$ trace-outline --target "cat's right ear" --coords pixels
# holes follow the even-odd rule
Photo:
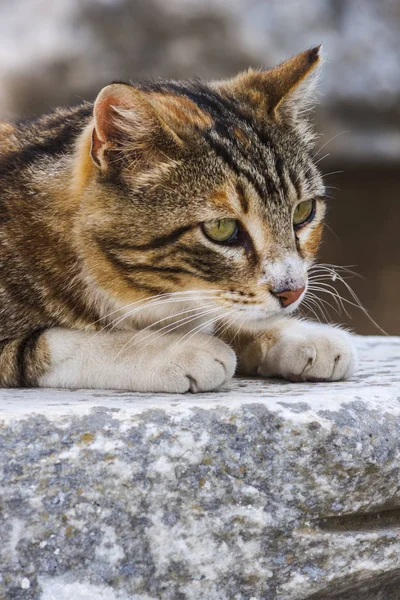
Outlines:
[[[101,90],[94,104],[94,125],[92,133],[91,150],[91,156],[96,166],[105,171],[121,162],[124,154],[134,153],[137,160],[148,162],[152,162],[160,156],[171,155],[179,148],[182,142],[178,137],[165,123],[146,99],[144,94],[138,90],[126,84],[111,84]]]

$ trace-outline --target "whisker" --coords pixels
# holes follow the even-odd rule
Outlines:
[[[216,312],[221,310],[221,307],[213,307],[212,309],[208,309],[208,310],[198,315],[196,315],[190,320],[194,321],[197,319],[207,315],[211,313]],[[165,335],[170,333],[176,329],[177,329],[182,325],[178,325],[180,326],[173,327],[164,332],[153,340],[151,341],[155,341],[157,340]],[[188,325],[190,322],[189,318],[188,321],[185,325]],[[165,328],[161,328],[163,329],[158,330],[158,332],[163,330]],[[189,333],[194,330],[189,330],[188,334]],[[175,324],[171,324],[171,326],[173,325]],[[167,327],[166,325],[165,330]]]
[[[173,319],[187,313],[194,313],[192,312],[198,313],[198,312],[206,309],[215,307],[215,304],[210,304],[200,307],[193,307],[189,309],[183,310],[175,314],[166,316],[156,321],[151,323],[144,328],[138,331],[137,335],[142,334],[147,330],[153,328],[160,323],[168,320]],[[172,325],[180,322],[184,319],[177,321],[173,321]],[[155,329],[153,333],[157,331],[161,331],[163,329]]]
[[[229,312],[223,315],[219,315],[206,321],[205,323],[198,326],[184,335],[183,337],[178,339],[176,343],[172,346],[168,355],[169,356],[174,349],[178,344],[182,344],[186,338],[186,345],[194,335],[201,333],[200,332],[214,322],[222,318],[225,318],[236,311],[234,309]]]
[[[102,316],[97,320],[92,322],[86,327],[94,325],[103,320],[116,313],[134,306],[141,303],[146,303],[151,304],[154,300],[154,302],[163,298],[167,298],[179,296],[184,296],[199,293],[200,290],[186,290],[186,291],[169,292],[155,295],[135,301],[126,305],[120,307]],[[224,290],[219,289],[214,290],[201,290],[202,295],[205,293],[215,294]],[[83,330],[86,328],[82,328],[82,332]]]
[[[302,307],[304,307],[309,311],[311,312],[318,322],[321,322],[319,317],[316,311],[313,307],[312,305],[307,302],[307,298],[302,301],[301,309],[300,307],[300,312],[303,313]]]
[[[231,326],[235,323],[236,315],[237,314],[232,314],[226,321],[222,319],[221,324],[217,326],[214,330],[213,335],[218,337],[219,336],[223,336]],[[238,332],[236,332],[234,337],[233,340],[237,336]],[[242,322],[241,327],[244,326]]]
[[[151,340],[151,342],[155,342],[160,338],[185,324],[186,325],[195,320],[210,313],[215,311],[220,310],[220,307],[213,306],[213,308],[200,312],[194,315],[190,315],[172,323],[170,323],[161,328],[154,331],[145,336],[144,340],[140,340],[141,344],[155,335],[164,332],[162,334]],[[116,360],[120,354],[128,347],[134,342],[135,338],[136,338],[145,330],[138,330],[119,351],[115,357]],[[141,346],[142,349],[147,346]]]
[[[330,156],[330,152],[327,153],[323,156],[321,157],[316,161],[313,163],[316,165],[323,160],[329,156]]]
[[[322,145],[314,155],[314,157],[318,156],[325,147],[334,140],[341,136],[341,135],[349,133],[348,129],[344,131],[342,131],[332,137],[326,142]]]
[[[324,227],[328,229],[332,234],[339,242],[340,244],[341,240],[337,233],[326,223],[324,223]],[[332,196],[328,196],[329,198],[333,198]]]
[[[345,279],[346,276],[359,277],[363,278],[351,269],[354,265],[347,267],[322,263],[311,266],[309,270],[309,280],[311,283],[309,289],[330,295],[345,314],[351,319],[351,316],[346,309],[344,304],[361,310],[374,326],[385,335],[388,335],[371,316],[362,304],[360,300],[352,288]],[[342,296],[331,283],[327,283],[337,281],[343,284],[352,299],[352,301]]]
[[[322,177],[326,177],[331,175],[344,173],[344,171],[342,170],[338,170],[336,171],[330,172],[322,175],[324,176]]]
[[[244,326],[244,322],[242,321],[239,326],[239,328],[235,334],[231,341],[231,344],[233,344],[237,336],[239,336]],[[235,316],[234,314],[232,318],[234,322],[235,320]]]
[[[181,303],[190,299],[191,298],[166,298],[158,302],[154,302],[142,305],[117,318],[110,323],[103,327],[100,331],[107,329],[111,331],[121,322],[127,319],[132,317],[133,315],[146,308],[152,308],[157,306],[170,304]],[[195,298],[196,301],[203,300],[209,300],[214,298],[212,296],[200,297]]]
[[[346,309],[343,303],[346,302],[354,306],[354,304],[350,301],[340,295],[335,288],[333,288],[334,292],[326,288],[325,288],[322,283],[320,287],[315,287],[314,285],[314,291],[325,293],[329,295],[334,299],[336,303],[346,315],[347,317],[351,319],[351,316]]]
[[[319,266],[328,270],[329,271],[339,272],[342,271],[348,273],[349,273],[354,276],[362,279],[366,279],[364,277],[352,269],[357,266],[355,265],[349,265],[345,266],[335,265],[331,265],[323,263],[319,263],[319,264],[315,266]]]
[[[361,310],[365,314],[372,324],[378,328],[384,335],[388,335],[386,331],[376,323],[376,322],[362,304],[358,297],[354,291],[348,283],[339,275],[338,278],[341,282],[346,288],[352,297],[355,303],[354,307],[355,306]]]
[[[341,307],[339,305],[335,306],[329,303],[326,299],[316,296],[317,295],[312,292],[315,291],[321,291],[319,290],[313,290],[313,288],[309,287],[310,291],[310,293],[308,297],[309,300],[314,300],[315,304],[317,304],[320,302],[332,309],[338,314],[340,314],[340,309]],[[318,307],[322,310],[322,305]],[[324,313],[324,317],[326,318],[326,313]],[[337,299],[336,302],[337,304]]]
[[[324,307],[322,299],[317,297],[313,294],[310,291],[306,297],[306,300],[318,309],[325,320],[329,320],[329,316]]]
[[[324,185],[325,189],[332,189],[336,191],[342,192],[342,189],[336,186],[328,185]]]
[[[206,339],[203,345],[203,348],[207,346],[207,345],[213,337],[217,337],[219,338],[224,335],[224,334],[230,326],[234,323],[235,315],[231,315],[227,320],[227,322],[222,321],[220,325],[217,325],[212,334],[208,337]]]
[[[309,286],[310,290],[315,291],[321,291],[326,293],[330,293],[334,297],[337,307],[346,312],[343,303],[343,299],[335,288],[331,285],[327,283],[323,282],[317,282],[317,285],[314,284]]]

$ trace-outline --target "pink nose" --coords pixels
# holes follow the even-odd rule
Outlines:
[[[306,287],[301,288],[296,290],[285,290],[277,292],[272,292],[279,300],[282,307],[286,307],[296,302],[303,293]]]

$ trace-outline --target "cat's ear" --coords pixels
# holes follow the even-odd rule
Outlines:
[[[273,69],[265,71],[256,71],[251,69],[226,82],[221,82],[219,86],[220,92],[235,96],[239,101],[247,103],[256,113],[257,117],[262,119],[289,120],[296,120],[298,116],[312,101],[318,67],[321,63],[321,45],[297,55],[282,63]]]
[[[144,93],[126,84],[111,84],[101,90],[94,104],[94,125],[92,133],[91,156],[96,165],[103,170],[107,170],[111,164],[117,164],[125,154],[135,153],[136,159],[147,162],[152,162],[160,156],[172,155],[178,149],[182,142],[176,134],[165,122],[146,98]]]

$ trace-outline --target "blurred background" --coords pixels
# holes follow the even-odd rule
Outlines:
[[[113,80],[131,80],[155,77],[183,78],[197,75],[211,78],[229,76],[249,66],[270,67],[306,48],[322,43],[327,60],[320,86],[321,100],[316,112],[320,166],[326,177],[330,199],[328,226],[320,256],[321,263],[349,266],[361,276],[347,280],[373,319],[389,334],[400,334],[400,0],[0,0],[0,119],[14,119],[37,115],[57,105],[78,103],[81,99],[93,99],[102,86]],[[361,310],[347,304],[348,314],[330,312],[331,318],[344,323],[360,333],[379,334],[379,330]],[[337,279],[334,285],[351,302],[351,296]],[[333,305],[330,295],[324,298]]]

